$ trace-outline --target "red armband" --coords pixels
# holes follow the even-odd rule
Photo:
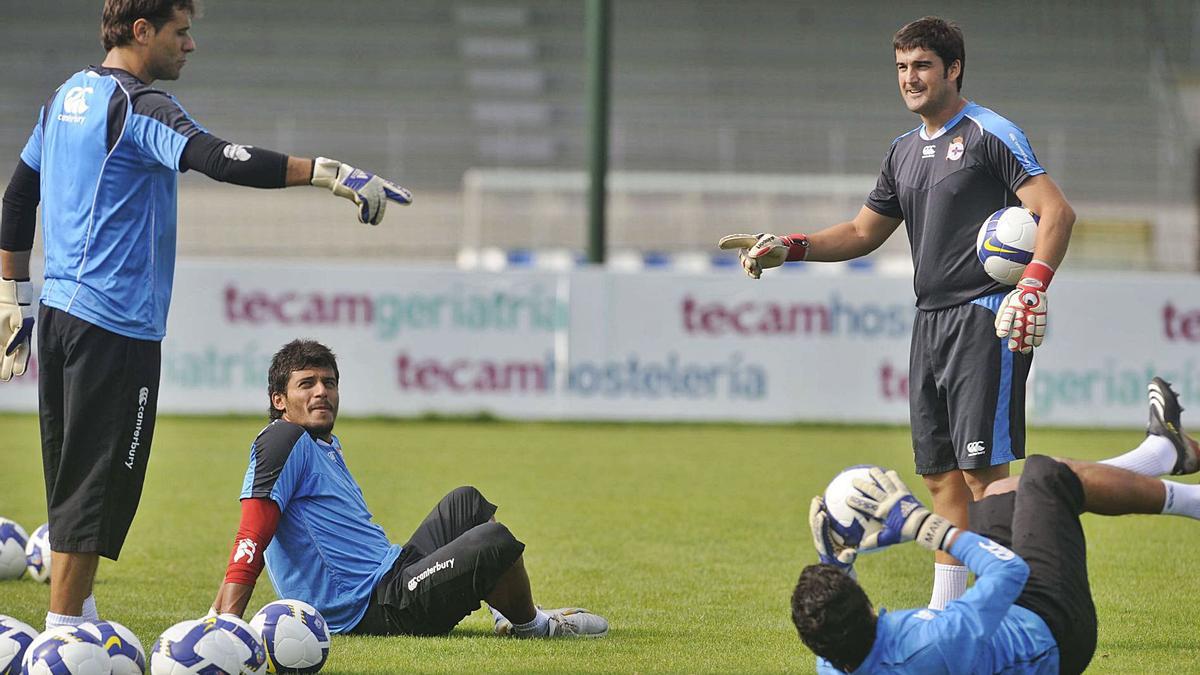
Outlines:
[[[270,498],[248,498],[241,501],[242,516],[225,576],[225,582],[253,586],[264,567],[263,555],[276,530],[280,516],[279,506]]]
[[[1019,284],[1020,286],[1042,291],[1044,292],[1048,287],[1056,271],[1043,261],[1035,259],[1026,266]]]
[[[800,233],[794,233],[784,238],[788,246],[788,254],[786,258],[787,262],[801,261],[806,258],[809,248],[809,241],[807,235]]]

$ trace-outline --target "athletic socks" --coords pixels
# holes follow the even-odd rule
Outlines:
[[[1174,481],[1162,480],[1166,490],[1166,495],[1162,512],[1164,514],[1184,516],[1200,520],[1200,485],[1179,483]]]
[[[962,596],[966,591],[969,572],[967,566],[935,563],[934,584],[929,609],[943,610],[948,603]]]
[[[99,617],[94,594],[90,595],[84,600],[82,610],[82,618],[90,622],[97,622],[101,619]]]
[[[537,608],[535,616],[531,621],[523,624],[513,623],[513,629],[514,635],[519,638],[544,637],[549,634],[549,615]]]
[[[48,612],[46,616],[45,623],[47,630],[62,626],[77,626],[89,620],[83,616],[71,616]]]
[[[499,611],[489,605],[488,607],[493,616],[494,622],[497,623],[507,619]]]
[[[1165,437],[1151,434],[1136,448],[1120,456],[1104,460],[1100,463],[1128,470],[1143,475],[1155,477],[1170,474],[1178,458],[1175,447],[1170,440]]]

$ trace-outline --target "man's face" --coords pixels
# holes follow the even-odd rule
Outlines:
[[[283,413],[283,419],[301,426],[314,435],[328,441],[335,422],[339,403],[338,380],[332,368],[314,368],[293,371],[290,376],[285,393],[272,393],[272,405]]]
[[[186,56],[197,48],[195,42],[190,34],[191,22],[190,14],[177,8],[172,19],[163,25],[161,29],[155,30],[152,24],[148,26],[148,49],[147,70],[152,80],[175,80],[179,78],[180,72],[186,61]]]
[[[895,52],[898,81],[901,94],[906,106],[911,112],[924,116],[932,116],[947,107],[954,105],[959,97],[955,81],[960,71],[960,66],[957,59],[947,71],[942,60],[935,52],[922,48]]]

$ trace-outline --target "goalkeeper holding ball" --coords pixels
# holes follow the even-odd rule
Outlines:
[[[1188,474],[1197,471],[1197,443],[1182,432],[1179,403],[1167,383],[1157,377],[1150,385],[1150,418],[1147,437],[1135,450],[1099,463],[1031,456],[1022,475],[991,483],[982,499],[971,505],[971,531],[955,527],[949,520],[926,509],[907,489],[896,472],[871,468],[872,481],[858,480],[846,504],[882,525],[881,530],[864,538],[856,550],[837,546],[819,497],[814,500],[811,523],[821,563],[804,568],[791,599],[793,621],[803,642],[818,656],[819,673],[996,673],[1077,674],[1087,669],[1097,642],[1097,619],[1089,585],[1086,559],[1087,545],[1078,515],[1168,514],[1200,519],[1200,486],[1157,479],[1183,464]],[[927,549],[950,553],[967,564],[977,577],[974,587],[943,610],[921,609],[876,612],[849,570],[858,552],[914,540]]]
[[[722,248],[739,249],[743,266],[752,278],[787,261],[840,261],[865,256],[879,247],[904,221],[911,242],[917,310],[912,335],[909,372],[910,414],[916,468],[932,494],[934,509],[960,527],[967,526],[967,507],[991,482],[1009,476],[1009,462],[1025,457],[1025,384],[1035,347],[1041,344],[1046,326],[1047,288],[1066,251],[1075,215],[1057,186],[1038,163],[1023,132],[1005,118],[961,96],[965,57],[962,32],[956,25],[935,17],[926,17],[903,26],[893,38],[899,89],[906,107],[921,118],[922,125],[894,140],[884,160],[876,186],[855,218],[809,235],[729,235],[720,242]],[[1020,204],[1040,215],[1035,257],[1015,290],[991,280],[975,257],[977,228],[994,210]],[[965,591],[968,571],[945,551],[938,551],[930,607],[939,608]]]
[[[163,337],[172,288],[175,255],[177,173],[193,169],[219,181],[263,189],[313,184],[355,203],[361,223],[379,224],[389,201],[408,205],[412,196],[404,188],[335,160],[302,158],[224,141],[198,125],[171,95],[151,85],[157,80],[175,80],[196,45],[190,34],[194,0],[105,0],[100,30],[106,59],[71,76],[46,99],[4,195],[0,251],[0,381],[25,374],[37,307],[40,422],[52,552],[49,627],[98,620],[92,589],[99,557],[117,559],[138,505],[154,430]],[[33,299],[29,265],[39,202],[44,226],[45,280],[38,308]]]

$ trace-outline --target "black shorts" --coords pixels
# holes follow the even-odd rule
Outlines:
[[[97,553],[108,558],[117,559],[139,504],[154,430],[161,363],[161,343],[122,336],[54,308],[40,306],[38,324],[39,407],[43,458],[49,520],[49,537],[52,550],[59,552]]]
[[[1079,518],[1084,502],[1083,487],[1075,473],[1066,465],[1043,455],[1034,455],[1026,461],[1017,491],[984,498],[970,506],[971,529],[1011,549],[1025,560],[1031,571],[1017,603],[1042,617],[1057,641],[1060,652],[1060,673],[1075,675],[1084,671],[1094,654],[1097,638],[1097,620],[1088,580],[1085,538]]]
[[[996,337],[994,326],[996,311],[1004,295],[997,294],[945,309],[916,312],[910,349],[910,416],[916,473],[924,475],[941,473],[955,469],[976,469],[1004,464],[1025,457],[1025,386],[1033,355],[1009,352],[1005,341]]]
[[[363,618],[351,633],[376,635],[445,635],[464,618],[479,608],[480,602],[490,594],[503,574],[508,571],[523,553],[524,547],[503,525],[490,521],[496,510],[474,487],[460,487],[445,496],[412,535],[392,568],[378,582]]]

